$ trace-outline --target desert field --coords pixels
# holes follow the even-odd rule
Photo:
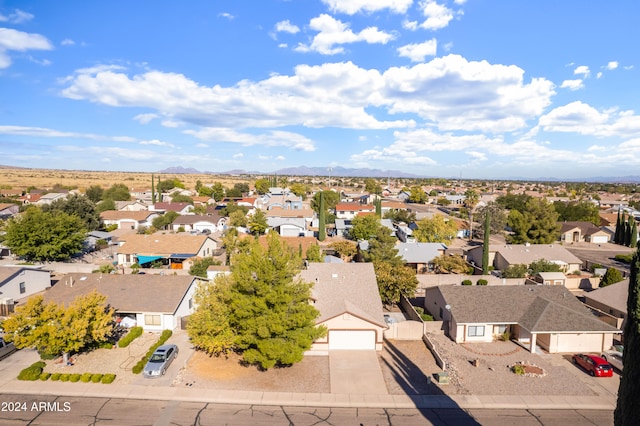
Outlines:
[[[114,184],[121,183],[130,188],[150,188],[152,173],[146,172],[83,171],[0,167],[0,188],[4,189],[23,190],[31,186],[43,189],[50,189],[57,185],[77,189],[83,192],[92,185],[99,185],[106,189]],[[164,174],[154,173],[156,183],[161,179],[177,178],[189,189],[193,189],[198,179],[204,184],[219,182],[227,187],[231,187],[236,183],[247,183],[251,185],[257,177],[248,177],[221,175],[195,174]]]

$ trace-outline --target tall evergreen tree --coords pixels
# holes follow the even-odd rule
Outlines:
[[[320,195],[319,219],[319,228],[318,237],[319,241],[324,241],[326,237],[326,232],[325,221],[326,221],[325,214],[326,216],[324,198],[323,192],[321,192]]]
[[[630,242],[629,246],[632,248],[636,248],[637,246],[638,238],[638,234],[637,225],[635,219],[634,219],[632,223],[631,231]]]
[[[627,221],[626,226],[625,245],[627,246],[631,246],[632,230],[632,229],[635,224],[635,220],[634,216],[630,214]]]
[[[154,175],[152,174],[151,190],[152,194],[152,204],[155,204],[156,202],[155,185],[154,179]]]
[[[619,208],[618,212],[614,237],[614,243],[619,244],[620,244],[621,239],[622,221],[621,215],[621,211]]]
[[[379,198],[377,198],[374,203],[375,207],[375,212],[378,218],[382,218],[382,213],[381,208],[382,208],[381,204],[382,200]]]
[[[485,216],[483,249],[482,266],[483,274],[486,275],[489,273],[489,261],[490,239],[490,230],[491,216],[489,211],[487,211]]]
[[[638,404],[638,395],[640,395],[640,274],[640,249],[633,255],[630,274],[627,305],[627,317],[624,328],[624,340],[625,348],[623,352],[623,359],[624,373],[621,378],[619,386],[617,404],[614,414],[614,425],[619,426],[635,425],[640,417],[640,404]]]

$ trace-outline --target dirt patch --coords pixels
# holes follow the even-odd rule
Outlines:
[[[432,376],[437,372],[443,371],[437,365],[430,351],[422,341],[396,340],[385,340],[383,349],[378,355],[380,365],[389,394],[396,395],[406,394],[411,395],[435,395],[444,393],[435,383]]]
[[[210,357],[202,352],[196,351],[189,361],[186,369],[181,371],[174,382],[174,386],[191,386],[211,389],[244,390],[272,392],[329,393],[330,389],[329,360],[327,356],[307,356],[300,362],[288,367],[278,367],[263,371],[259,370],[256,366],[249,366],[242,364],[240,355],[232,354],[228,357]]]

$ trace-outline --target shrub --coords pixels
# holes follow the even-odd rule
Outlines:
[[[40,374],[40,380],[45,381],[46,381],[50,378],[51,374],[52,373],[44,372]]]
[[[468,279],[464,279],[466,280],[463,280],[461,284],[464,285],[472,285],[472,281]]]
[[[109,384],[113,382],[115,380],[116,376],[115,374],[104,374],[102,377],[101,382],[104,384]]]
[[[634,253],[629,253],[631,254],[618,254],[614,256],[615,260],[617,260],[621,262],[629,264],[632,262],[633,254]]]
[[[502,341],[509,341],[511,336],[510,332],[507,330],[506,330],[498,336],[498,339]]]
[[[512,366],[511,369],[515,374],[520,375],[524,375],[526,371],[524,366],[520,364],[516,364]]]
[[[69,379],[70,382],[74,382],[74,383],[79,381],[82,375],[75,373],[74,374],[70,374]]]
[[[34,363],[28,367],[27,367],[20,372],[18,376],[18,380],[23,380],[34,381],[39,379],[41,374],[43,373],[43,369],[47,364],[41,361],[37,361],[39,362]]]
[[[69,381],[70,377],[69,378],[69,374],[61,374],[60,376],[60,380],[61,382],[65,382]]]
[[[127,347],[133,340],[142,335],[143,331],[143,328],[139,326],[136,326],[131,328],[129,332],[121,339],[118,342],[118,346],[121,348]]]
[[[84,383],[88,383],[91,379],[91,373],[85,373],[80,377],[80,381]]]
[[[476,284],[481,286],[485,286],[488,285],[488,281],[485,279],[479,279]]]
[[[95,374],[91,375],[91,381],[94,383],[99,383],[101,380],[103,376],[103,374]]]
[[[60,379],[60,373],[53,373],[50,378],[52,382],[53,381],[59,381]]]

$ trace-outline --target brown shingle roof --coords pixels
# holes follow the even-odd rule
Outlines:
[[[311,263],[306,270],[300,272],[300,278],[306,282],[313,283],[312,294],[315,300],[315,306],[320,312],[320,316],[316,321],[320,323],[345,313],[349,313],[364,320],[380,326],[386,326],[382,312],[383,308],[372,263],[349,263],[339,264]]]
[[[107,297],[106,303],[121,313],[156,312],[171,314],[175,312],[190,286],[196,278],[192,276],[163,276],[157,275],[81,274],[75,273],[62,276],[55,285],[44,293],[45,301],[50,301],[68,306],[76,297],[87,294],[95,289]]]
[[[147,220],[151,215],[157,215],[157,212],[145,211],[124,211],[108,210],[100,213],[101,220],[116,220],[129,219],[134,220],[140,222]]]
[[[156,234],[148,235],[134,234],[123,237],[124,243],[118,249],[118,254],[137,254],[160,255],[169,255],[173,253],[197,254],[204,244],[211,237],[204,235],[193,235],[181,233],[182,234]]]

